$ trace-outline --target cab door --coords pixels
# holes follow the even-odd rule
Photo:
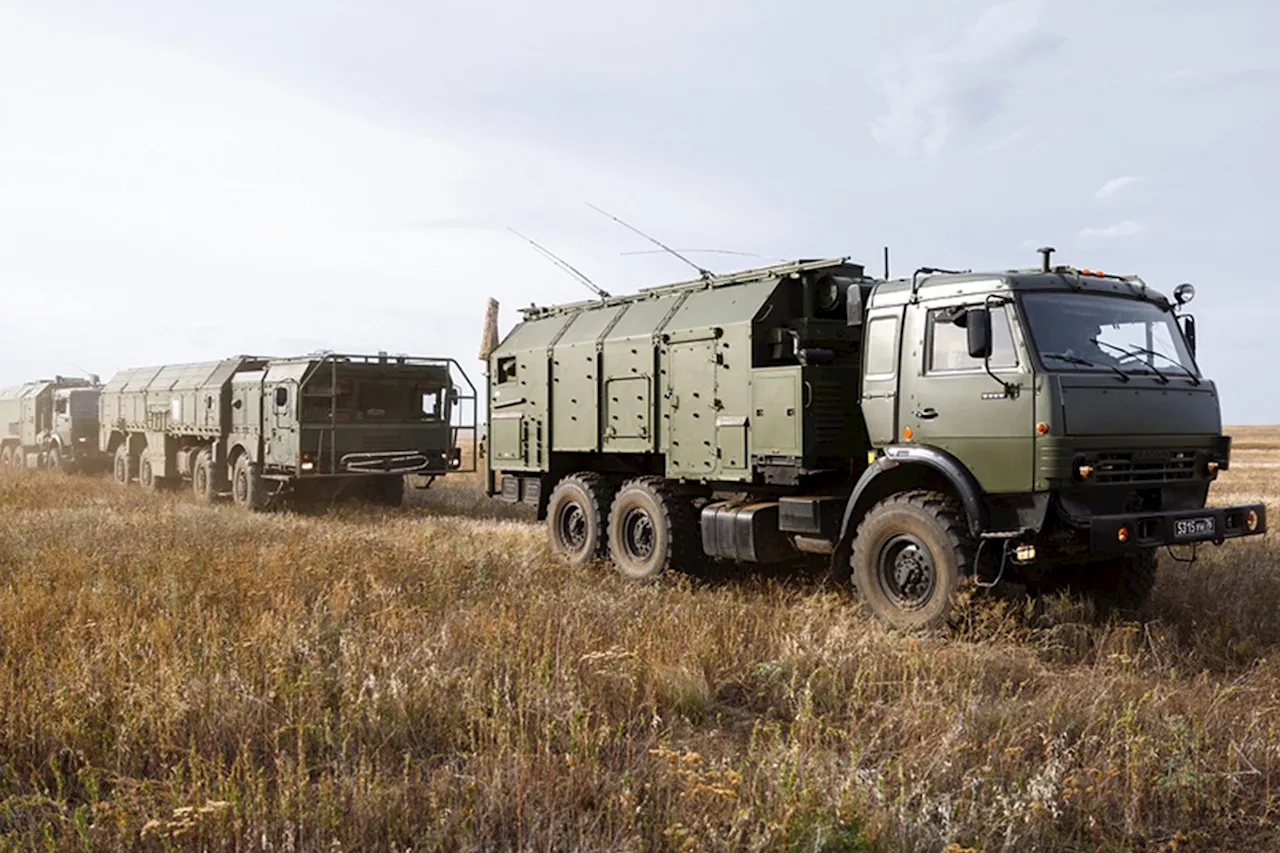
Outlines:
[[[265,385],[264,390],[269,399],[265,401],[270,413],[265,419],[269,424],[266,460],[268,465],[292,468],[298,464],[299,442],[297,410],[298,402],[298,382],[292,377],[283,377],[279,381]]]
[[[878,448],[894,443],[898,437],[899,358],[903,312],[902,305],[870,309],[865,323],[863,351],[863,373],[860,397],[862,413],[865,420],[871,445]],[[909,354],[903,354],[903,360],[910,358]],[[911,349],[903,345],[903,352]]]
[[[992,351],[988,371],[982,359],[970,357],[964,309],[984,307],[984,298],[972,297],[911,305],[907,310],[902,363],[902,392],[899,415],[903,433],[911,443],[935,447],[953,455],[969,469],[986,493],[1025,493],[1033,490],[1034,440],[1033,378],[1012,304],[990,303]]]

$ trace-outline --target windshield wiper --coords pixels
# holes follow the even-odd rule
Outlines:
[[[1126,354],[1138,353],[1163,358],[1186,374],[1187,378],[1197,387],[1201,382],[1200,378],[1178,360],[1161,352],[1146,348],[1134,346]],[[1109,346],[1122,351],[1124,348],[1095,339],[1091,339],[1094,343],[1105,346]],[[1148,365],[1156,372],[1154,365]]]
[[[1091,342],[1100,347],[1105,346],[1129,356],[1134,357],[1144,354],[1152,353],[1154,351],[1139,347],[1128,348],[1098,340],[1097,338],[1090,338]],[[1157,376],[1163,384],[1167,384],[1171,381],[1166,375],[1161,372],[1152,364],[1146,364],[1146,367],[1150,368],[1151,372]]]
[[[1100,366],[1092,362],[1074,355],[1067,353],[1048,352],[1050,353],[1041,353],[1041,358],[1051,358],[1078,365],[1092,367]],[[1113,365],[1104,365],[1114,372],[1125,382],[1132,380],[1130,375]]]

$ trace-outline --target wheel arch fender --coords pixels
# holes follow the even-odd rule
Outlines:
[[[985,527],[986,516],[981,487],[970,471],[954,456],[938,448],[916,445],[890,445],[861,475],[849,496],[842,519],[837,545],[832,555],[832,568],[834,575],[842,577],[851,552],[853,538],[859,522],[874,504],[890,494],[916,487],[944,487],[959,499],[965,512],[969,529],[976,539]]]
[[[233,467],[240,456],[248,456],[250,463],[254,463],[258,461],[256,457],[256,443],[250,441],[242,440],[234,442],[228,449],[227,454],[227,463],[229,467]]]

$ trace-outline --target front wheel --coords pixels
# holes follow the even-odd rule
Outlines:
[[[859,524],[851,556],[852,577],[856,588],[878,619],[892,627],[905,630],[935,630],[945,624],[961,578],[973,568],[973,545],[961,510],[955,501],[942,493],[917,491],[894,495],[876,504]]]

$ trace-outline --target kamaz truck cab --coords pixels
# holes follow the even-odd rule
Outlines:
[[[1016,579],[1041,590],[1069,583],[1108,610],[1133,611],[1145,602],[1154,581],[1157,550],[1263,533],[1265,506],[1205,507],[1210,485],[1229,465],[1230,439],[1222,434],[1217,390],[1195,362],[1195,321],[1182,310],[1195,291],[1183,284],[1168,298],[1136,278],[1052,265],[1048,249],[1039,268],[983,273],[921,269],[907,279],[873,280],[846,259],[798,262],[648,289],[636,295],[530,310],[489,356],[489,492],[538,506],[554,550],[575,564],[606,556],[628,577],[643,578],[710,560],[771,564],[821,554],[835,580],[853,585],[878,617],[903,628],[941,625],[962,580],[988,585]]]
[[[59,387],[53,393],[52,424],[44,443],[44,462],[46,468],[75,470],[79,472],[104,471],[109,468],[109,457],[99,451],[98,402],[102,387],[95,377],[86,387]]]
[[[1131,612],[1144,602],[1154,582],[1156,549],[1254,535],[1265,529],[1265,505],[1205,508],[1210,485],[1229,466],[1230,438],[1223,435],[1217,389],[1195,362],[1195,320],[1181,311],[1195,294],[1191,285],[1180,285],[1171,301],[1136,277],[1051,265],[1046,249],[1042,268],[993,274],[921,271],[909,279],[883,282],[872,288],[866,309],[864,362],[880,368],[864,372],[860,397],[873,451],[850,496],[837,545],[837,557],[875,609],[896,623],[913,624],[941,619],[946,603],[936,596],[963,574],[1014,577],[1049,589],[1067,582],[1092,594],[1099,604]],[[960,547],[942,549],[944,522]],[[903,492],[923,486],[930,496]]]

